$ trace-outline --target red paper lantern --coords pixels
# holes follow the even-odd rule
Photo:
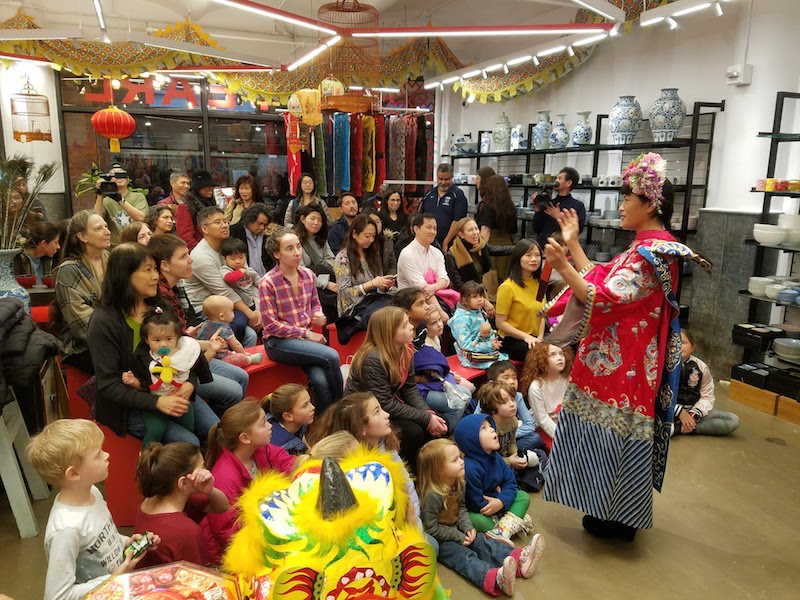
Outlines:
[[[120,152],[120,147],[119,140],[126,138],[133,134],[136,129],[136,123],[134,118],[128,113],[112,105],[108,108],[99,111],[94,114],[91,119],[91,124],[94,130],[100,135],[110,139],[110,152],[115,153]]]

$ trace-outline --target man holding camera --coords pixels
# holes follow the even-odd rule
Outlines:
[[[101,175],[97,182],[97,193],[93,210],[105,219],[111,234],[111,241],[112,245],[120,244],[120,236],[123,228],[134,221],[143,221],[149,209],[147,199],[143,194],[129,190],[129,175],[119,163],[114,163],[107,174]]]
[[[586,217],[586,211],[583,203],[571,196],[571,190],[580,182],[580,176],[575,168],[565,166],[557,175],[554,186],[557,195],[554,200],[544,199],[537,200],[538,193],[532,194],[530,200],[533,204],[536,212],[533,219],[533,229],[537,236],[538,242],[543,249],[547,242],[548,238],[560,230],[557,220],[561,215],[562,209],[575,209],[578,215],[580,232],[584,228]]]

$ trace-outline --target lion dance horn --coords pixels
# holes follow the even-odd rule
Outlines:
[[[336,460],[327,456],[323,461],[320,474],[319,495],[317,503],[317,510],[324,520],[331,520],[347,512],[358,504],[351,487],[347,479]]]

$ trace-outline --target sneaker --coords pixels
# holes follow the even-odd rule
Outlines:
[[[516,579],[517,565],[517,561],[511,556],[509,556],[504,559],[502,568],[498,569],[496,582],[498,587],[502,593],[508,596],[513,596]]]
[[[531,516],[526,513],[522,520],[521,531],[526,534],[532,532],[534,528],[534,523]]]
[[[527,546],[522,548],[519,556],[518,567],[518,574],[526,579],[531,578],[534,574],[543,555],[545,544],[545,540],[541,534],[535,534]]]

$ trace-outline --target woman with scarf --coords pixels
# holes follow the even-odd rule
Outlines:
[[[457,234],[448,252],[445,256],[445,265],[452,289],[460,290],[462,285],[468,281],[484,283],[484,276],[491,272],[490,253],[486,240],[481,237],[479,228],[474,218],[470,217],[464,217],[457,224]],[[484,308],[491,317],[494,313],[494,308],[487,296]],[[496,295],[496,289],[488,290],[493,300]]]
[[[711,265],[675,239],[668,231],[675,196],[671,183],[665,178],[666,163],[660,155],[652,153],[638,156],[623,173],[621,216],[623,228],[637,232],[630,247],[606,266],[590,264],[578,241],[579,227],[576,211],[564,211],[559,221],[565,246],[551,238],[544,251],[547,260],[569,285],[541,310],[551,316],[564,314],[561,322],[545,342],[561,347],[581,340],[560,415],[545,480],[544,498],[584,511],[583,526],[592,536],[632,541],[638,529],[652,528],[653,488],[660,491],[663,482],[681,368],[681,341],[678,320],[679,309],[675,294],[680,258],[695,260],[709,271]]]

